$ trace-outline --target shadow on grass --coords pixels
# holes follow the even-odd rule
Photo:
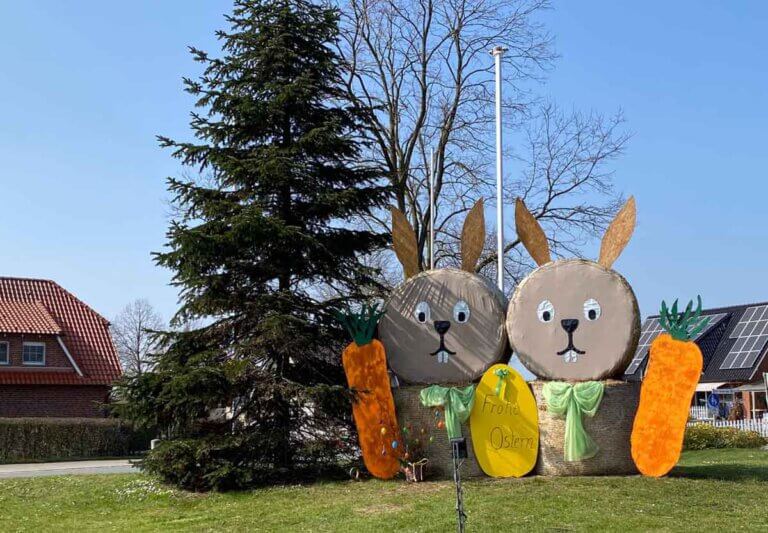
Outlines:
[[[668,476],[679,478],[710,479],[732,481],[768,481],[768,465],[730,464],[698,464],[700,465],[676,466]]]

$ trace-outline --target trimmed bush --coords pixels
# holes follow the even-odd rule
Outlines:
[[[684,449],[689,450],[697,450],[719,448],[758,448],[768,443],[768,440],[755,431],[744,431],[736,428],[722,427],[716,427],[709,424],[700,423],[686,428],[684,443]]]
[[[137,432],[120,420],[93,418],[0,418],[0,463],[34,462],[39,461],[81,459],[96,457],[124,456],[148,449],[152,434],[148,432]]]
[[[271,463],[259,463],[258,447],[265,441],[258,436],[254,438],[245,438],[238,435],[209,435],[204,438],[167,440],[162,441],[144,457],[140,465],[141,469],[183,489],[200,492],[215,490],[219,491],[238,490],[265,485],[316,481],[320,479],[348,479],[349,464],[326,459],[330,456],[329,445],[335,447],[336,438],[329,442],[295,443],[294,447],[297,459],[290,469],[279,467]]]
[[[242,488],[253,485],[256,472],[252,465],[241,462],[244,455],[241,450],[233,449],[232,443],[222,439],[184,439],[172,441],[163,441],[147,455],[141,465],[143,470],[159,476],[166,482],[174,484],[187,490],[204,491],[212,489],[223,490]]]

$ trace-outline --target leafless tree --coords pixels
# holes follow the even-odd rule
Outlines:
[[[151,354],[156,347],[155,337],[152,332],[161,330],[165,325],[161,317],[146,299],[137,299],[124,307],[115,318],[112,324],[112,333],[125,374],[138,375],[151,369]]]
[[[346,84],[350,100],[372,111],[365,119],[370,142],[369,162],[383,166],[393,189],[393,203],[406,214],[416,232],[422,265],[427,257],[429,209],[427,167],[434,149],[435,185],[436,255],[438,264],[446,265],[455,260],[454,235],[465,213],[478,197],[494,198],[494,72],[489,50],[498,44],[509,49],[503,57],[505,97],[503,104],[507,133],[525,139],[526,151],[517,155],[518,179],[508,179],[507,197],[522,196],[535,215],[553,230],[553,251],[577,250],[586,235],[596,233],[612,213],[617,202],[605,164],[622,151],[628,137],[619,131],[621,116],[606,120],[598,115],[564,114],[551,104],[542,104],[532,89],[552,66],[556,57],[549,34],[536,20],[540,12],[549,8],[548,0],[347,0],[342,12],[340,52],[346,63]],[[364,222],[380,229],[389,227],[389,215],[382,211]],[[478,268],[486,272],[497,268],[490,245]],[[508,274],[516,278],[521,256],[515,252]],[[507,242],[508,252],[517,249],[516,241]]]
[[[594,113],[585,114],[575,111],[565,113],[552,103],[540,106],[535,117],[524,129],[521,153],[514,164],[524,169],[520,178],[509,183],[505,191],[505,204],[513,207],[516,197],[523,198],[527,206],[545,229],[554,255],[581,256],[581,248],[591,238],[600,237],[624,199],[615,192],[612,178],[613,172],[607,165],[623,153],[630,136],[624,129],[624,119],[621,112],[609,117]],[[515,237],[505,242],[505,276],[512,288],[534,265],[513,231],[509,233]],[[442,231],[448,238],[440,242],[436,250],[437,257],[449,265],[459,264],[457,247],[459,226],[455,221]],[[477,268],[491,279],[496,277],[496,236],[491,234],[487,240],[485,250]]]

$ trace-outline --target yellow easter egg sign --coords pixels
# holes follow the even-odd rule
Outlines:
[[[478,463],[485,473],[493,477],[521,477],[532,470],[537,461],[539,433],[537,407],[534,397],[528,385],[519,373],[507,365],[497,364],[486,371],[476,389],[474,405],[470,417],[470,424],[472,443]]]

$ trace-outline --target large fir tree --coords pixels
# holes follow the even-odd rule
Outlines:
[[[191,122],[196,142],[179,142],[162,136],[159,141],[195,173],[196,179],[169,179],[175,215],[168,232],[167,250],[155,255],[158,264],[174,270],[174,283],[180,288],[181,306],[175,320],[203,319],[204,328],[163,333],[164,349],[156,358],[154,372],[127,380],[121,385],[122,413],[159,427],[169,438],[147,458],[147,467],[174,482],[197,489],[239,487],[267,480],[273,473],[294,473],[333,461],[344,441],[339,425],[346,416],[339,358],[344,334],[333,324],[331,312],[372,285],[375,274],[361,264],[362,256],[385,245],[385,236],[354,228],[348,221],[385,202],[387,191],[378,185],[379,171],[358,163],[359,111],[342,104],[340,65],[334,47],[337,31],[337,11],[302,0],[238,0],[228,21],[231,29],[217,33],[224,48],[220,58],[192,48],[193,57],[206,67],[199,80],[185,79],[186,90],[198,98]],[[230,408],[226,416],[210,418],[211,409]]]

